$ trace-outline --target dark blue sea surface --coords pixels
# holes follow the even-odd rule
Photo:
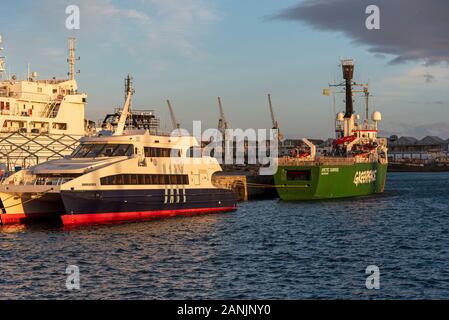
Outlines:
[[[301,299],[445,299],[449,298],[449,173],[393,173],[388,175],[387,190],[381,195],[353,199],[311,202],[283,202],[271,200],[242,203],[237,212],[83,228],[66,230],[56,226],[0,227],[0,299]],[[380,290],[367,290],[365,269],[370,265],[377,265],[380,270]],[[66,287],[67,265],[78,265],[80,272],[80,290],[69,291]]]

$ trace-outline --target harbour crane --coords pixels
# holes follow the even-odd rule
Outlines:
[[[268,99],[269,107],[272,123],[272,129],[274,129],[278,130],[278,139],[279,141],[283,139],[283,136],[280,131],[278,122],[275,117],[272,103],[271,94],[268,94]]]
[[[177,120],[173,109],[171,104],[170,100],[168,100],[166,101],[169,109],[172,125],[174,130],[180,129],[180,124]]]
[[[229,126],[227,120],[226,120],[222,104],[221,98],[219,97],[217,98],[218,102],[220,116],[218,124],[218,130],[223,133],[227,129],[229,129]]]

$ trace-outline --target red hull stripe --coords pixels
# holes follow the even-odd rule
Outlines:
[[[0,224],[7,225],[23,224],[25,223],[48,218],[52,217],[56,217],[58,216],[53,213],[37,213],[25,214],[22,213],[18,214],[0,214]]]
[[[188,209],[168,210],[156,211],[134,212],[101,213],[87,214],[67,214],[61,216],[62,220],[64,226],[86,225],[93,224],[101,224],[119,222],[128,221],[147,220],[170,217],[182,215],[192,215],[218,212],[235,211],[237,207],[221,207],[219,208],[210,208]]]

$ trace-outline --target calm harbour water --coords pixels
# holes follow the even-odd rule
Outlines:
[[[45,226],[21,227],[0,227],[0,299],[238,299],[302,299],[317,298],[338,299],[449,298],[449,173],[394,173],[388,175],[386,192],[382,195],[345,200],[296,203],[288,203],[275,200],[258,201],[241,204],[238,212],[115,225],[89,227],[71,230]],[[80,267],[81,290],[70,291],[66,289],[66,268],[69,264]],[[377,265],[380,269],[380,290],[367,290],[365,286],[365,270],[368,265]]]

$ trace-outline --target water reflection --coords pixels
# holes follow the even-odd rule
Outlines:
[[[449,185],[449,174],[421,175],[389,175],[386,195],[334,201],[302,202],[259,201],[241,204],[237,212],[165,219],[143,222],[84,227],[70,230],[49,226],[17,227],[0,227],[0,256],[2,275],[0,282],[0,298],[145,299],[193,299],[197,298],[236,299],[378,298],[445,298],[449,293],[447,274],[449,259],[449,199],[446,195]],[[381,269],[382,289],[377,292],[368,292],[364,286],[366,266],[376,263]],[[81,290],[68,292],[65,288],[65,269],[70,263],[79,266],[81,274]]]

